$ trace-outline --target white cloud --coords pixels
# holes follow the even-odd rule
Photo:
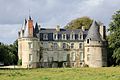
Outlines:
[[[0,25],[0,42],[8,43],[12,43],[17,39],[17,35],[19,29],[20,31],[20,26],[22,25],[18,24],[10,25],[12,24],[7,24],[5,25]]]
[[[17,37],[17,32],[21,25],[16,25],[18,24],[22,24],[24,19],[24,18],[28,18],[29,10],[29,9],[31,10],[31,14],[35,22],[42,23],[40,24],[44,27],[54,27],[59,24],[60,25],[63,27],[64,26],[73,19],[84,16],[88,16],[94,19],[100,20],[101,21],[106,25],[108,25],[110,21],[111,17],[114,12],[120,8],[120,1],[118,0],[11,0],[0,0],[0,6],[1,4],[0,11],[0,31],[0,41],[4,42],[9,43],[13,42]],[[9,25],[6,25],[7,24]]]

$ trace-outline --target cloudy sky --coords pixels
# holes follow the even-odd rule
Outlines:
[[[42,27],[51,28],[55,28],[56,25],[61,25],[59,26],[64,27],[67,23],[76,18],[84,16],[87,16],[91,18],[96,20],[100,20],[102,22],[106,25],[108,26],[109,23],[111,19],[111,17],[114,13],[115,11],[120,9],[120,0],[0,0],[0,42],[3,42],[9,44],[14,42],[17,38],[17,33],[18,31],[21,27],[25,18],[28,18],[29,14],[30,12],[30,14],[34,20],[35,23],[36,21],[41,24]]]

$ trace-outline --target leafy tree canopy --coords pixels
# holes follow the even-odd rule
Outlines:
[[[83,25],[84,27],[84,29],[89,29],[90,25],[91,25],[93,20],[86,16],[84,17],[78,18],[73,20],[66,25],[65,28],[68,29],[81,29]]]
[[[108,38],[109,46],[109,47],[113,49],[113,55],[112,55],[114,59],[115,59],[117,64],[119,64],[120,62],[120,10],[118,11],[116,11],[112,17],[112,19],[109,25],[109,30],[108,28],[109,34]]]
[[[7,45],[0,42],[0,63],[4,63],[4,65],[6,65],[17,64],[18,58],[18,53],[17,55],[18,51],[17,48],[18,50],[17,39],[13,44]]]

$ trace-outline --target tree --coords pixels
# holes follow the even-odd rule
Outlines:
[[[112,50],[113,55],[112,56],[115,60],[117,65],[119,65],[120,63],[120,10],[118,11],[116,11],[112,17],[112,19],[109,25],[109,30],[108,28],[109,33],[108,40],[109,48],[113,49]]]
[[[85,16],[85,17],[78,18],[74,20],[73,20],[66,25],[65,28],[68,29],[81,29],[83,25],[85,29],[89,29],[89,28],[92,23],[92,19],[90,19],[90,18]]]
[[[17,48],[18,48],[17,44],[17,40],[12,44],[8,45],[1,43],[0,44],[0,62],[3,63],[5,64],[3,65],[8,65],[17,64],[18,58],[18,53],[17,55],[18,51]]]

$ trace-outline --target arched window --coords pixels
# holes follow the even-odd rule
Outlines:
[[[87,43],[89,44],[89,39],[87,39]]]

